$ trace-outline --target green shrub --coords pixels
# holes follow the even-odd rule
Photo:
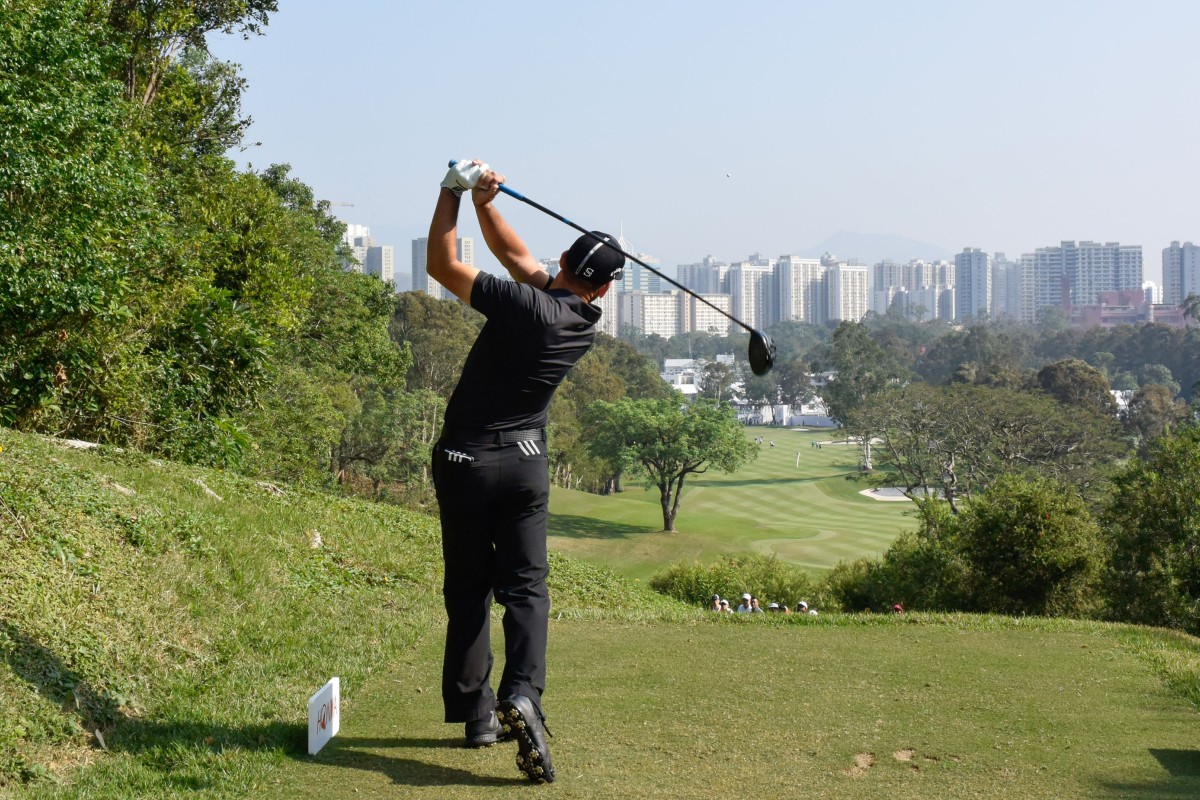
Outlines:
[[[1004,476],[967,508],[959,522],[963,556],[969,566],[971,595],[975,608],[963,608],[994,613],[1079,616],[1088,615],[1094,610],[1095,586],[1102,560],[1100,531],[1086,504],[1074,491],[1050,479]]]
[[[650,581],[650,586],[656,591],[690,604],[707,606],[713,594],[728,597],[740,598],[741,594],[747,592],[758,598],[763,606],[772,601],[790,604],[802,599],[812,604],[821,602],[816,581],[802,568],[781,562],[777,557],[755,554],[728,557],[713,564],[679,563],[656,574]]]

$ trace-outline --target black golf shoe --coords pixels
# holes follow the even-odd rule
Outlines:
[[[465,723],[465,730],[466,746],[473,748],[487,747],[502,741],[507,741],[510,737],[505,731],[498,719],[495,711],[490,711],[488,716],[480,720]]]
[[[552,783],[555,778],[547,738],[548,733],[531,699],[521,695],[515,695],[502,701],[496,711],[503,729],[518,743],[517,767],[534,783]]]

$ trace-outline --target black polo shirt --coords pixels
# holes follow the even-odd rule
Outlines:
[[[459,381],[450,399],[445,414],[446,430],[480,431],[524,430],[545,427],[552,394],[572,367],[587,351],[595,339],[595,323],[601,318],[601,310],[568,290],[544,291],[525,284],[500,279],[480,271],[472,287],[470,305],[488,318],[467,358]]]

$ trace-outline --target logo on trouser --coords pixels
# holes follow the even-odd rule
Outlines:
[[[447,449],[444,452],[450,462],[457,463],[467,463],[476,461],[474,457],[466,453]]]
[[[525,456],[537,455],[541,453],[537,442],[531,441],[518,441],[517,444]]]

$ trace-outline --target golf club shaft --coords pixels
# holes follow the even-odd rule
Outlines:
[[[721,314],[747,331],[754,334],[755,330],[751,327],[690,289],[664,274],[658,270],[613,244],[605,241],[585,228],[503,184],[499,184],[499,190],[504,193],[535,208],[615,250],[627,259],[636,263]]]

